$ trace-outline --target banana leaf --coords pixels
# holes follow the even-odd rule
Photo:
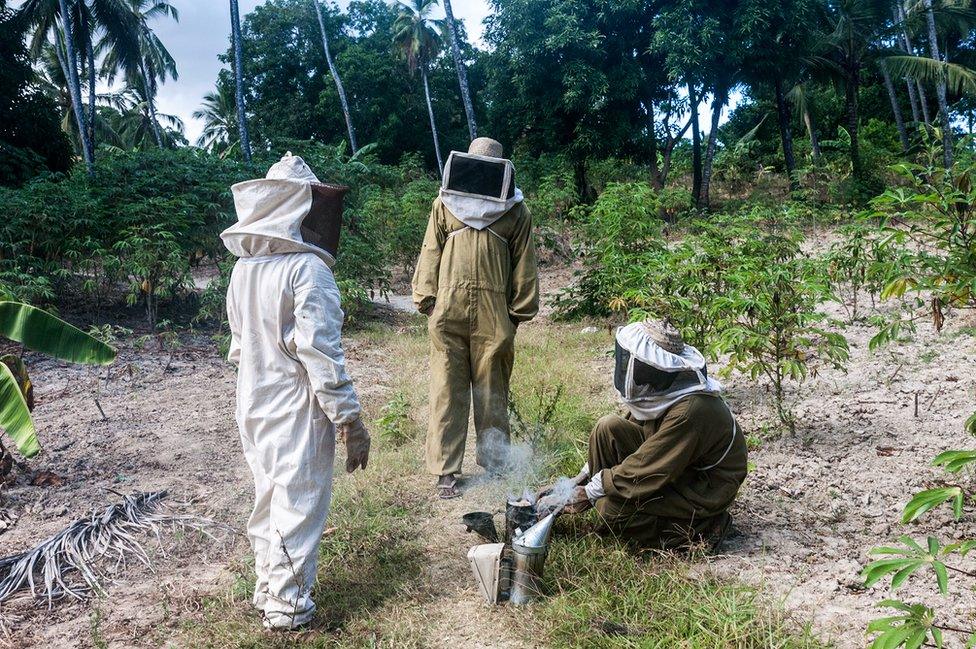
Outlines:
[[[12,438],[21,454],[29,459],[40,451],[40,446],[32,419],[20,385],[6,364],[0,363],[0,427]]]
[[[113,348],[66,322],[42,310],[23,303],[8,301],[0,301],[0,335],[23,344],[28,348],[68,362],[87,364],[109,364],[113,362],[117,354]]]

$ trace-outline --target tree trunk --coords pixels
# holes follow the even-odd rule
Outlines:
[[[859,66],[855,66],[849,73],[849,77],[845,89],[845,109],[847,121],[847,126],[850,137],[850,146],[849,153],[852,166],[852,174],[855,179],[861,179],[863,172],[859,152],[858,122],[859,112],[858,98],[859,90]]]
[[[160,150],[164,147],[163,142],[159,128],[154,102],[154,95],[144,63],[140,59],[140,72],[144,87],[144,91],[146,96],[147,110],[149,117],[151,130],[152,130],[155,142]]]
[[[96,82],[95,57],[91,33],[86,37],[86,55],[88,74],[87,78],[88,84],[88,106],[87,121],[89,153],[90,157],[94,160],[95,134],[96,100]]]
[[[318,0],[313,0],[323,43],[324,52],[329,70],[335,84],[346,123],[351,150],[351,154],[355,154],[358,149],[355,132],[348,103],[346,94],[338,72],[331,55],[326,29]]]
[[[444,0],[444,5],[451,44],[451,48],[458,77],[461,95],[464,107],[471,141],[477,137],[477,128],[473,105],[468,81],[466,67],[462,59],[456,25],[450,0]]]
[[[693,146],[692,157],[693,172],[692,189],[693,203],[696,208],[701,206],[702,172],[701,136],[698,111],[700,99],[697,95],[694,85],[689,78],[687,85],[692,133],[692,142]]]
[[[945,72],[942,72],[936,86],[939,114],[944,152],[944,162],[946,169],[951,168],[953,163],[953,140],[947,100],[947,94]],[[936,61],[942,62],[938,45],[936,27],[932,4],[932,0],[923,0],[926,11],[931,58]]]
[[[651,184],[656,190],[662,189],[663,185],[660,168],[658,162],[658,145],[655,128],[654,112],[653,103],[649,100],[646,105],[647,109],[648,129],[648,139],[650,178]]]
[[[907,77],[905,79],[912,113],[913,121],[916,125],[922,122],[921,113],[920,115],[918,102],[917,89],[913,80]]]
[[[717,86],[713,98],[711,120],[702,172],[701,203],[706,208],[710,207],[710,183],[712,175],[713,163],[717,147],[717,134],[721,113],[727,100],[728,90],[723,86]]]
[[[797,176],[790,121],[790,112],[787,105],[781,75],[775,75],[774,86],[777,108],[777,113],[785,164],[791,192],[797,192],[800,188]]]
[[[884,60],[880,60],[879,63],[883,78],[889,97],[893,113],[901,142],[903,153],[908,153],[909,147],[909,141],[907,131],[904,123],[895,88],[892,81],[890,73]]]
[[[232,36],[234,51],[235,96],[238,126],[242,152],[245,162],[251,162],[251,147],[247,125],[244,89],[243,56],[243,51],[238,4],[237,0],[230,0]]]
[[[420,67],[424,88],[434,146],[439,171],[441,176],[443,176],[443,164],[434,114],[431,98],[426,67],[426,64],[421,64]]]
[[[65,65],[73,112],[77,123],[82,153],[88,174],[93,175],[93,160],[83,110],[80,80],[77,65],[77,55],[72,30],[73,29],[71,15],[67,5],[67,0],[59,0],[59,7],[63,26],[65,46]]]
[[[809,108],[805,108],[803,112],[803,119],[811,144],[811,148],[812,160],[815,165],[819,164],[821,157],[821,151],[817,127],[814,117]]]
[[[913,45],[906,27],[904,26],[907,19],[901,0],[895,4],[896,20],[902,24],[902,38],[906,54],[911,55],[915,55]],[[921,118],[925,125],[929,126],[931,123],[928,110],[927,100],[923,85],[916,79],[909,79],[909,85],[915,84],[914,92],[910,90],[910,95],[917,91],[917,98],[921,108]],[[913,114],[916,122],[920,122],[918,113],[914,111],[914,104],[913,106]]]

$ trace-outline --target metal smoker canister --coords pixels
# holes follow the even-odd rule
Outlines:
[[[509,601],[516,605],[524,605],[533,602],[542,595],[542,583],[544,565],[548,549],[549,537],[555,517],[554,513],[547,516],[514,540],[512,546],[513,554],[512,586]]]

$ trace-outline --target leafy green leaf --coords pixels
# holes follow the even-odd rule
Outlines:
[[[115,360],[116,351],[111,347],[64,321],[42,310],[23,303],[7,301],[0,301],[0,335],[20,343],[31,349],[65,361],[87,364],[109,364]]]
[[[40,451],[40,445],[36,435],[36,430],[20,385],[8,367],[0,362],[0,425],[14,441],[20,453],[28,458],[32,457]]]

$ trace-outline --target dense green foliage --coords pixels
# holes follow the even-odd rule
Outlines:
[[[15,19],[15,14],[6,8],[6,0],[0,0],[0,185],[16,185],[44,170],[63,171],[69,167],[70,146],[66,136],[62,133],[54,103],[31,84],[33,76],[26,46],[23,40],[24,26]]]

